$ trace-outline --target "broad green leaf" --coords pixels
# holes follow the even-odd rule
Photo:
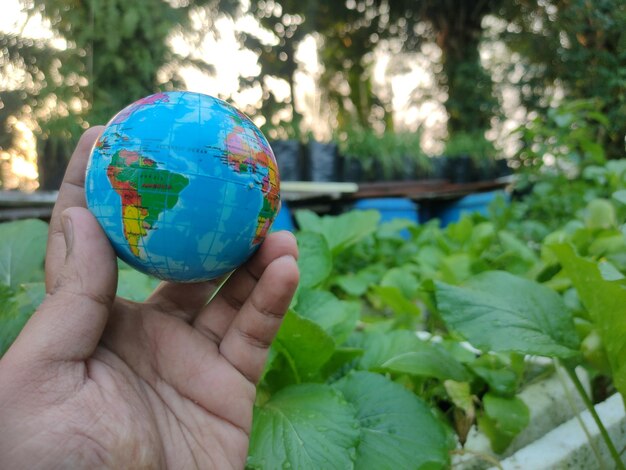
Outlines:
[[[380,284],[385,287],[389,286],[399,289],[404,297],[410,300],[416,297],[419,287],[419,281],[411,271],[411,270],[405,267],[391,268],[383,277]]]
[[[46,294],[45,287],[45,282],[38,282],[21,284],[16,293],[16,300],[21,311],[32,312],[37,309],[44,299]]]
[[[46,223],[36,218],[0,224],[0,283],[15,288],[23,283],[42,281],[44,276],[43,268],[48,228]]]
[[[352,347],[344,347],[336,349],[331,357],[323,367],[322,374],[323,377],[331,377],[335,375],[343,375],[354,368],[358,359],[362,356],[364,352],[363,349]]]
[[[133,269],[120,269],[118,275],[119,277],[118,282],[117,295],[132,301],[143,302],[149,297],[158,285],[160,281],[157,279],[139,272]]]
[[[415,222],[407,219],[393,219],[385,223],[381,223],[376,233],[376,236],[381,239],[387,239],[391,238],[396,239],[402,239],[400,234],[404,231],[406,234],[408,228],[416,226]]]
[[[279,351],[287,356],[297,373],[300,381],[311,380],[317,376],[322,366],[327,362],[334,352],[335,344],[332,338],[316,323],[299,315],[293,311],[289,311],[285,317],[274,344]]]
[[[4,354],[11,345],[23,327],[28,318],[26,315],[20,315],[19,309],[15,299],[13,290],[8,286],[0,284],[0,356]]]
[[[331,252],[335,254],[356,243],[367,236],[375,232],[380,218],[380,212],[373,210],[367,210],[363,211],[357,210],[345,213],[338,216],[328,216],[320,217],[309,211],[298,211],[295,216],[297,220],[299,227],[303,230],[314,232],[321,234],[325,237]]]
[[[419,376],[462,381],[469,380],[469,374],[461,363],[456,360],[453,355],[438,344],[419,339],[414,332],[406,330],[397,330],[387,333],[373,333],[366,336],[364,346],[365,352],[360,363],[360,368],[369,370],[402,373]]]
[[[399,469],[440,469],[449,467],[449,453],[454,447],[454,442],[441,420],[437,419],[426,403],[400,385],[393,382],[380,375],[367,372],[355,372],[333,384],[356,409],[361,431],[354,468],[362,470]]]
[[[509,352],[567,358],[577,355],[578,339],[571,314],[558,294],[543,285],[501,271],[494,271],[481,274],[473,278],[463,287],[456,287],[436,281],[436,296],[438,308],[442,317],[450,329],[461,334],[474,346],[484,351]]]
[[[528,425],[530,416],[528,408],[522,400],[516,397],[512,398],[504,398],[488,393],[483,398],[484,414],[478,417],[478,427],[486,434],[490,441],[493,451],[497,453],[503,453],[514,438]]]
[[[616,212],[614,207],[609,200],[597,198],[589,202],[589,203],[585,209],[585,213],[584,217],[586,226],[591,229],[607,229],[616,226]]]
[[[469,248],[474,255],[479,256],[492,244],[496,235],[496,230],[493,223],[489,222],[483,222],[476,225],[473,230],[469,245]]]
[[[539,258],[533,250],[529,248],[527,244],[523,242],[511,233],[503,230],[498,233],[498,238],[503,247],[506,251],[515,255],[515,257],[522,261],[529,267],[530,267],[540,260]]]
[[[445,281],[453,283],[463,282],[472,275],[472,267],[473,259],[468,253],[456,253],[444,257],[441,266],[441,271],[442,277]]]
[[[0,284],[0,357],[4,354],[18,336],[25,324],[43,300],[45,293],[45,288],[43,283],[34,283],[32,284],[24,284],[15,290],[5,285]]]
[[[414,302],[406,298],[398,288],[390,287],[374,286],[371,291],[381,300],[383,304],[390,308],[397,316],[408,315],[418,318],[421,316],[421,310]]]
[[[334,282],[338,286],[346,293],[355,296],[362,296],[369,288],[373,284],[378,283],[382,276],[386,271],[385,265],[375,264],[359,271],[355,274],[348,274],[337,277]]]
[[[449,224],[446,228],[446,232],[451,239],[461,244],[465,244],[469,240],[471,239],[474,227],[474,223],[472,219],[471,215],[466,213],[462,215],[461,219],[457,222]]]
[[[612,198],[617,201],[624,205],[626,205],[626,189],[622,189],[617,191],[612,194]]]
[[[342,469],[353,468],[360,429],[354,407],[348,403],[341,393],[327,385],[317,384],[303,384],[291,386],[280,391],[270,398],[263,406],[255,408],[250,443],[247,467],[262,470],[281,469],[290,468],[296,470]]]
[[[616,281],[625,279],[625,277],[611,262],[606,261],[598,263],[598,267],[603,279],[609,281]]]
[[[490,389],[499,395],[512,396],[516,393],[518,384],[518,376],[511,366],[499,359],[497,355],[491,354],[484,354],[468,365],[472,370],[488,384]]]
[[[295,212],[295,217],[299,228],[303,231],[307,231],[318,232],[322,224],[322,218],[315,213],[309,210],[301,210]]]
[[[270,395],[288,386],[302,382],[301,381],[293,360],[285,351],[284,353],[278,342],[274,342],[269,350],[269,355],[261,379],[261,384],[257,389],[257,404],[262,403],[270,397],[260,396],[266,393]]]
[[[314,322],[323,328],[334,340],[336,344],[342,344],[354,330],[359,319],[360,313],[360,306],[357,302],[342,301],[338,299],[331,293],[327,291],[313,290],[304,289],[300,293],[296,310],[299,315]]]
[[[551,246],[578,293],[580,298],[596,325],[609,359],[613,373],[613,380],[617,389],[622,395],[626,397],[626,320],[626,289],[619,283],[622,281],[610,281],[603,279],[602,274],[596,263],[584,259],[576,254],[571,246],[564,244]]]
[[[325,239],[322,234],[311,232],[300,232],[297,236],[299,252],[298,263],[300,274],[300,287],[313,287],[319,285],[330,275],[332,268],[332,256]]]

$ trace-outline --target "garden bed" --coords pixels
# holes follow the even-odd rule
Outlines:
[[[609,468],[614,468],[610,453],[601,436],[598,428],[589,411],[584,412],[562,424],[531,444],[525,447],[500,463],[500,468],[504,470],[523,470],[527,469],[540,470],[579,469],[591,470]],[[620,394],[616,394],[594,407],[605,426],[612,441],[619,450],[626,448],[626,417],[623,400]],[[622,453],[622,462],[626,461]]]

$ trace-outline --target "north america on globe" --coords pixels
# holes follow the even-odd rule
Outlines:
[[[86,176],[86,195],[88,206],[97,218],[121,259],[137,269],[162,279],[191,282],[214,278],[230,271],[246,260],[264,240],[280,207],[279,177],[275,158],[265,137],[249,118],[228,103],[206,95],[188,92],[165,92],[146,97],[130,105],[112,118],[92,150]]]

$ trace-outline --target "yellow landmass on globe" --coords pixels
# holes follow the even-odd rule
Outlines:
[[[125,206],[123,212],[123,217],[124,235],[128,241],[130,250],[135,256],[139,257],[139,239],[147,234],[147,232],[143,222],[147,215],[147,211],[144,210],[135,206]]]

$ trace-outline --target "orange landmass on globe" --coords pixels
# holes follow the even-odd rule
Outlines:
[[[271,151],[256,134],[253,139],[255,146],[261,149],[253,148],[243,136],[251,137],[245,134],[245,129],[237,124],[227,136],[226,141],[226,147],[228,152],[227,161],[230,168],[239,173],[248,172],[261,176],[259,182],[263,197],[262,205],[258,215],[253,245],[257,245],[263,241],[279,209],[280,199],[279,181],[277,167],[275,160],[271,155]]]

